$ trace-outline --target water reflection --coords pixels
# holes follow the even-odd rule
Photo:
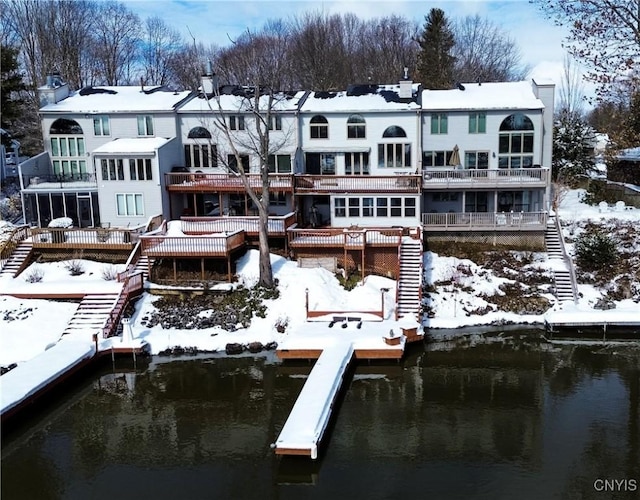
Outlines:
[[[584,347],[551,348],[534,343],[499,342],[445,350],[415,351],[398,365],[358,364],[343,396],[324,453],[319,461],[275,457],[271,448],[312,366],[306,363],[282,365],[271,357],[215,358],[152,363],[135,371],[120,368],[96,375],[94,381],[76,387],[68,397],[4,439],[2,454],[2,499],[171,498],[399,498],[406,495],[418,498],[613,498],[594,491],[593,482],[599,478],[635,479],[640,487],[639,387],[640,352],[628,348],[620,352]],[[638,490],[618,493],[615,498],[637,498]]]

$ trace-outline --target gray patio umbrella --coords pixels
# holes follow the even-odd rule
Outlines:
[[[449,161],[449,165],[452,166],[460,166],[461,164],[458,145],[456,144],[453,149],[453,151]]]

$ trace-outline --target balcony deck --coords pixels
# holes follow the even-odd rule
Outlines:
[[[294,249],[305,248],[335,248],[355,250],[373,247],[400,247],[403,229],[399,228],[322,228],[320,229],[288,229],[289,247]]]
[[[392,175],[386,176],[352,175],[343,176],[337,175],[295,175],[294,180],[295,192],[299,194],[357,193],[387,193],[391,192],[402,193],[420,193],[421,187],[420,175]]]
[[[511,212],[507,213],[422,213],[423,230],[428,231],[445,231],[450,232],[459,231],[545,231],[548,214],[544,212]]]
[[[259,217],[255,216],[226,216],[204,217],[193,217],[181,217],[182,227],[182,232],[189,235],[196,235],[227,232],[245,231],[248,237],[253,238],[258,238],[259,222]],[[287,233],[287,229],[295,224],[297,219],[296,212],[291,212],[283,216],[269,216],[268,225],[268,235],[274,237],[286,237]]]
[[[142,254],[154,258],[169,257],[179,258],[183,257],[202,258],[210,258],[215,257],[228,258],[234,250],[244,247],[246,243],[244,231],[240,230],[230,234],[224,233],[210,234],[198,236],[175,236],[160,232],[152,235],[147,235],[140,237]]]
[[[79,190],[97,190],[97,181],[94,173],[84,173],[82,174],[56,175],[42,175],[34,176],[22,175],[22,182],[25,190],[36,191]]]
[[[100,250],[131,250],[140,237],[146,230],[145,225],[134,228],[29,228],[34,249],[72,249],[85,250],[89,249]]]
[[[225,173],[165,173],[165,180],[166,189],[171,192],[190,193],[233,192],[231,193],[246,192],[245,187],[242,180],[238,174]],[[293,188],[292,174],[270,174],[270,190],[281,192],[292,192]],[[252,189],[256,190],[261,188],[262,182],[259,174],[246,174]]]
[[[550,170],[545,168],[501,169],[494,170],[482,169],[440,169],[434,168],[422,171],[422,187],[426,190],[447,190],[495,188],[541,188],[546,187],[550,179]]]

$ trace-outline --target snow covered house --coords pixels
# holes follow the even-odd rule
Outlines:
[[[539,239],[545,227],[549,198],[554,102],[554,84],[534,81],[530,82],[510,82],[461,84],[453,90],[424,90],[422,98],[422,226],[427,238],[447,237],[482,241],[487,235],[519,233],[518,238],[525,238],[525,232],[537,233]]]
[[[51,75],[44,86],[39,88],[41,124],[45,148],[44,157],[21,168],[21,182],[25,220],[32,225],[44,227],[54,218],[70,217],[78,227],[96,227],[104,223],[116,226],[129,226],[144,222],[161,207],[157,202],[162,195],[160,168],[177,163],[180,153],[180,140],[174,140],[179,134],[175,109],[191,96],[191,92],[176,92],[164,87],[125,86],[111,87],[88,87],[72,93],[58,75]],[[150,145],[149,138],[165,141],[160,145]]]

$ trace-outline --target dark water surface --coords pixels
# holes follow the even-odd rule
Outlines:
[[[283,364],[270,357],[208,358],[167,361],[157,358],[134,369],[121,362],[107,367],[4,437],[2,445],[1,499],[352,499],[640,499],[640,348],[552,347],[547,345],[490,343],[435,351],[414,348],[400,364],[357,364],[347,387],[320,461],[276,457],[271,448],[312,366],[307,363]]]

